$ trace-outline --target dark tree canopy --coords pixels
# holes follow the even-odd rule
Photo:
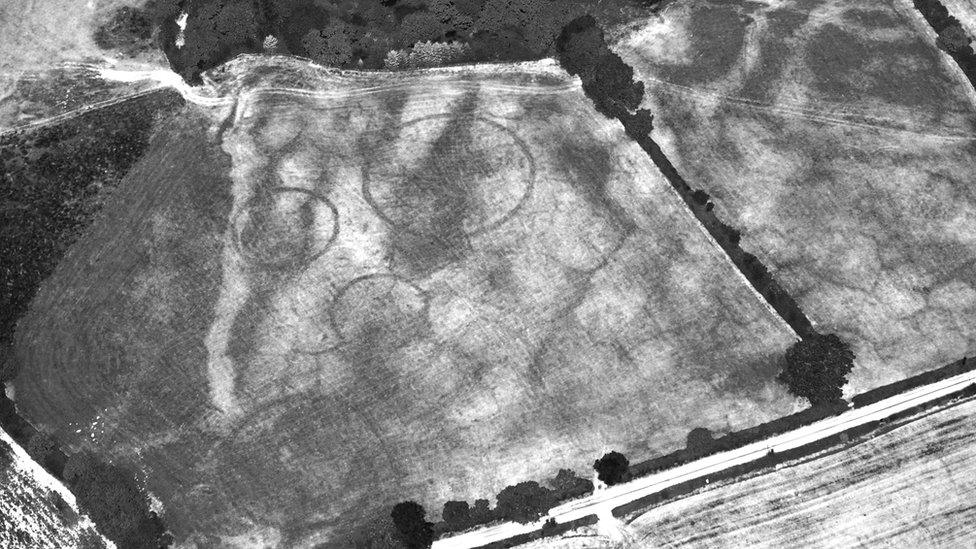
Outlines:
[[[569,469],[560,469],[555,477],[550,480],[549,484],[561,499],[568,499],[578,497],[593,490],[593,484],[590,480],[579,477],[575,472]]]
[[[625,480],[629,470],[629,461],[623,454],[615,451],[611,451],[599,459],[594,462],[594,469],[597,471],[598,479],[610,486],[617,484]]]
[[[470,518],[473,524],[481,524],[489,522],[494,519],[494,514],[490,508],[488,499],[476,499],[474,505],[470,512]]]
[[[782,371],[777,378],[787,385],[792,394],[808,399],[812,405],[826,404],[842,399],[842,388],[847,380],[847,376],[852,370],[855,356],[849,346],[834,334],[815,334],[796,343],[786,353]]]
[[[569,73],[580,77],[586,94],[593,100],[598,111],[607,116],[627,118],[638,108],[643,98],[644,86],[642,82],[633,82],[633,69],[616,54],[611,51],[594,17],[585,15],[570,22],[563,28],[556,43],[560,63]],[[648,125],[650,120],[644,117],[638,122],[641,127]]]
[[[469,504],[465,501],[449,501],[444,504],[442,515],[443,521],[454,527],[463,527],[470,523],[471,520]]]
[[[396,504],[391,511],[391,515],[394,525],[400,535],[401,540],[408,549],[424,549],[430,547],[433,542],[433,524],[425,520],[426,513],[423,507],[414,501],[407,501]]]
[[[698,427],[690,431],[687,437],[686,445],[686,449],[695,454],[704,454],[714,447],[715,443],[711,432],[706,428]]]
[[[552,507],[554,500],[552,491],[540,485],[534,481],[526,481],[504,488],[497,496],[497,501],[495,513],[499,518],[525,523],[531,522],[536,520]]]

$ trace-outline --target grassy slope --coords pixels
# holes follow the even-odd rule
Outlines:
[[[820,330],[837,332],[852,342],[859,359],[847,390],[851,394],[950,362],[976,349],[976,278],[972,267],[976,257],[976,194],[972,189],[975,114],[972,90],[949,58],[934,48],[934,37],[907,2],[857,3],[819,0],[795,1],[773,9],[756,2],[740,8],[724,3],[693,2],[677,4],[614,46],[648,86],[647,105],[655,114],[655,137],[687,180],[712,195],[718,215],[743,231],[743,246],[769,266]]]
[[[203,125],[170,125],[112,198],[103,219],[75,246],[44,286],[19,331],[17,355],[25,363],[16,393],[25,415],[77,446],[87,446],[146,467],[151,491],[166,504],[165,522],[179,536],[272,526],[294,539],[326,539],[330,529],[362,521],[404,497],[422,500],[435,515],[443,500],[488,497],[515,480],[544,478],[563,466],[581,470],[610,446],[637,457],[681,447],[688,429],[701,425],[719,431],[749,426],[793,411],[796,402],[774,380],[776,359],[795,337],[749,289],[648,160],[617,127],[592,112],[583,93],[554,73],[442,72],[398,75],[400,86],[381,92],[348,97],[349,88],[369,86],[371,75],[319,83],[341,94],[319,99],[277,95],[254,99],[222,144],[234,166],[206,139]],[[313,189],[333,202],[340,215],[339,236],[325,254],[295,269],[257,267],[224,245],[232,207],[243,207],[251,193],[283,185]],[[386,202],[386,215],[402,228],[391,232],[363,199],[363,159],[383,159],[369,179],[374,198],[395,181],[380,168],[412,158],[453,118],[458,118],[439,151],[414,168],[437,185],[480,179],[478,162],[505,163],[520,171],[483,188],[487,202],[418,195],[417,211],[400,211],[398,202]],[[523,139],[535,163],[534,187],[515,218],[469,240],[456,235],[484,218],[498,219],[517,202],[511,184],[529,183],[528,162],[505,129],[468,121],[471,113],[493,117]],[[331,352],[328,312],[338,290],[361,274],[389,269],[411,282],[338,301],[338,328],[350,341]],[[319,208],[318,233],[309,235],[312,248],[329,239],[328,211]],[[398,137],[399,121],[440,115]],[[451,156],[471,139],[467,166]],[[493,80],[510,88],[467,86],[457,83]],[[403,226],[432,234],[434,238],[411,238]],[[503,157],[477,157],[486,150],[503,150]],[[240,409],[237,416],[221,414],[219,407]],[[429,297],[422,304],[411,284]]]

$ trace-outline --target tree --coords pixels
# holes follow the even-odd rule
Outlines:
[[[324,29],[312,29],[302,38],[302,45],[308,57],[319,63],[329,66],[340,66],[350,63],[353,52],[352,46],[348,36],[346,26],[342,24],[331,24]]]
[[[526,481],[504,488],[497,496],[497,502],[495,512],[498,517],[523,523],[528,523],[536,520],[554,504],[553,492],[534,481]]]
[[[715,442],[710,431],[706,428],[699,427],[691,430],[687,436],[686,449],[694,455],[702,455],[712,449]]]
[[[598,479],[610,486],[620,483],[626,478],[629,470],[629,462],[623,454],[615,451],[611,451],[599,459],[594,462],[594,469],[597,471]]]
[[[968,36],[963,28],[958,23],[947,27],[938,33],[937,44],[950,53],[958,53],[962,52],[969,47],[971,40]]]
[[[471,517],[469,504],[465,501],[449,501],[445,503],[442,514],[442,520],[452,527],[457,528],[464,528],[470,523]]]
[[[586,15],[575,19],[564,27],[556,42],[556,48],[560,64],[569,74],[580,76],[585,94],[592,99],[597,110],[606,116],[634,120],[630,124],[632,134],[637,135],[645,131],[650,131],[651,120],[648,112],[631,115],[640,105],[644,94],[644,84],[633,80],[633,69],[611,50],[605,41],[603,33],[591,15]]]
[[[577,497],[593,490],[593,484],[590,480],[579,477],[575,472],[569,469],[560,469],[555,477],[549,481],[549,485],[554,489],[561,499],[567,499]]]
[[[787,385],[791,393],[797,396],[807,398],[812,405],[828,404],[842,398],[842,387],[847,381],[846,377],[851,372],[855,356],[849,346],[834,334],[815,334],[796,343],[786,352],[783,369],[777,378]]]
[[[490,522],[495,518],[493,513],[489,506],[489,503],[487,499],[476,499],[473,507],[470,512],[470,519],[472,524],[484,524]]]
[[[391,514],[394,524],[403,542],[408,549],[424,549],[430,547],[433,542],[433,524],[425,520],[425,511],[423,507],[414,501],[407,501],[396,504],[393,508]]]

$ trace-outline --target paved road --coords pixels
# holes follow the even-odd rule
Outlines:
[[[859,409],[854,409],[780,435],[733,450],[712,455],[687,464],[644,477],[597,492],[587,497],[571,501],[553,508],[539,521],[530,524],[504,523],[480,530],[438,540],[433,545],[433,549],[464,549],[482,546],[539,530],[547,519],[554,518],[559,524],[594,515],[605,509],[613,509],[678,484],[717,473],[730,468],[755,461],[767,455],[769,451],[783,452],[809,444],[874,421],[885,419],[903,411],[959,391],[976,382],[976,371],[962,374],[925,386],[914,389]]]

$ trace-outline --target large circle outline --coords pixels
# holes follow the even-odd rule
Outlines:
[[[470,238],[479,236],[496,229],[509,221],[516,216],[533,195],[537,172],[536,162],[528,146],[523,139],[505,125],[481,116],[475,116],[470,119],[481,121],[501,130],[510,136],[517,147],[521,149],[529,164],[529,172],[525,191],[519,199],[517,204],[503,216],[493,222],[485,224],[476,230],[470,231],[464,231],[464,235]],[[377,203],[370,190],[371,181],[367,164],[363,163],[361,168],[362,178],[361,192],[366,202],[378,217],[392,227],[403,230],[417,236],[437,239],[438,235],[411,228],[390,218]],[[438,114],[418,118],[408,121],[400,125],[400,129],[429,120],[448,118],[452,115]]]
[[[256,199],[252,198],[245,206],[233,216],[232,225],[234,246],[238,254],[250,264],[265,267],[280,267],[299,264],[306,264],[316,260],[329,250],[338,238],[340,227],[340,221],[338,209],[332,201],[317,192],[302,188],[285,186],[272,189],[267,192],[271,195],[294,192],[308,196],[327,206],[333,215],[332,233],[327,241],[312,253],[303,255],[299,257],[281,259],[276,261],[263,260],[247,252],[241,240],[241,230],[239,226],[242,216],[248,213]]]
[[[399,282],[405,283],[419,294],[423,300],[423,306],[420,313],[429,320],[430,316],[430,305],[431,297],[429,293],[412,281],[404,277],[394,273],[382,272],[376,272],[358,276],[352,279],[340,288],[336,293],[330,306],[328,316],[331,328],[339,341],[339,343],[333,348],[337,348],[350,342],[341,330],[336,316],[339,302],[352,287],[366,280],[378,278],[387,278],[392,279],[394,283]]]

